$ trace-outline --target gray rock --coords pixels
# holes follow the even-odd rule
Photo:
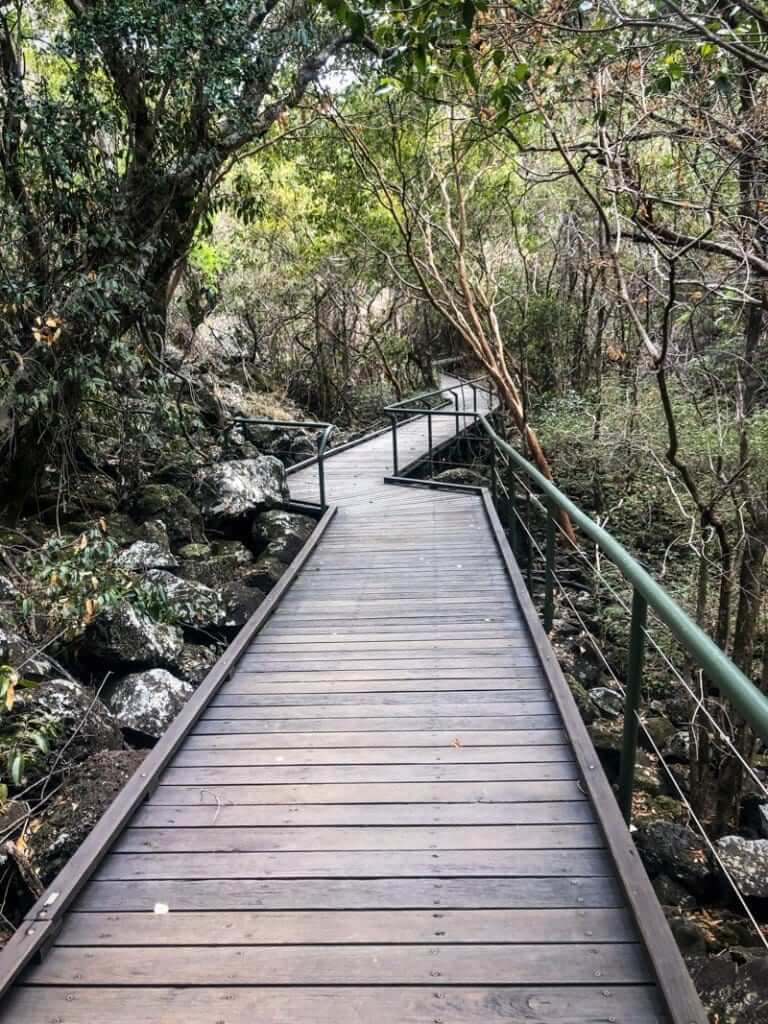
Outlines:
[[[730,835],[719,839],[716,844],[717,853],[725,869],[732,878],[743,895],[749,897],[768,898],[768,839],[748,840],[736,835]]]
[[[154,569],[174,568],[179,564],[177,559],[171,554],[170,550],[154,542],[142,541],[136,541],[129,547],[120,552],[115,559],[115,563],[119,568],[131,571],[143,571]]]
[[[657,796],[662,792],[663,782],[661,771],[654,757],[647,754],[643,757],[644,752],[639,751],[634,773],[634,782],[635,790],[653,796]]]
[[[668,761],[673,762],[688,764],[690,759],[690,735],[688,730],[681,730],[673,734],[664,746],[663,753]]]
[[[633,836],[650,878],[663,874],[680,883],[695,894],[705,894],[711,887],[714,880],[714,874],[709,850],[706,843],[690,829],[685,826],[665,821],[654,821],[637,829]]]
[[[260,456],[256,458],[224,462],[199,469],[196,476],[195,493],[204,517],[217,521],[239,519],[279,505],[288,498],[284,467],[279,460],[271,456]]]
[[[644,724],[648,733],[659,750],[663,750],[672,737],[677,731],[674,725],[665,718],[657,717],[650,717],[644,720]],[[644,740],[644,733],[642,729],[639,736],[642,743]]]
[[[310,517],[280,510],[273,510],[264,513],[255,520],[252,529],[252,536],[259,548],[263,548],[266,555],[275,557],[285,564],[289,564],[300,550],[315,528],[316,522]]]
[[[212,547],[208,544],[197,542],[193,542],[184,545],[178,549],[178,555],[180,559],[187,560],[198,560],[207,558],[211,556],[213,552]]]
[[[624,699],[621,694],[606,687],[595,687],[589,691],[589,697],[597,706],[602,712],[610,717],[617,717],[622,714],[624,705]]]
[[[162,591],[164,598],[177,621],[186,626],[199,629],[214,628],[223,624],[225,616],[223,604],[219,594],[213,589],[195,581],[179,577],[163,570],[151,570],[144,575],[144,580]]]
[[[468,467],[456,467],[438,473],[434,478],[436,481],[475,487],[490,487],[490,482],[489,478],[479,472]]]
[[[761,955],[740,964],[726,957],[690,958],[687,965],[703,1003],[711,1019],[722,1024],[768,1024],[768,957]]]
[[[242,577],[241,581],[244,585],[256,588],[266,593],[277,583],[285,571],[286,565],[277,558],[271,555],[263,555],[256,562],[250,571]]]
[[[598,715],[595,706],[590,700],[589,693],[582,684],[569,675],[566,675],[566,681],[576,703],[582,718],[588,726],[597,719]]]
[[[194,644],[185,644],[183,649],[177,660],[177,666],[176,670],[179,677],[196,686],[203,681],[217,660],[218,656],[216,649],[202,645]]]
[[[768,804],[761,804],[758,809],[758,817],[760,833],[763,837],[768,838]]]
[[[677,907],[688,909],[696,908],[697,902],[694,896],[683,886],[664,874],[658,876],[653,880],[652,884],[660,903],[664,906]]]
[[[109,684],[106,702],[122,728],[150,739],[159,739],[195,690],[190,683],[180,679],[163,669],[152,669],[144,672],[134,673]]]
[[[118,668],[157,666],[173,667],[183,647],[183,636],[179,628],[155,622],[125,601],[103,611],[87,628],[82,641],[82,651],[89,657]]]
[[[59,767],[65,767],[101,750],[119,748],[122,744],[119,728],[106,706],[92,690],[68,679],[56,678],[41,683],[33,688],[18,689],[12,709],[4,713],[6,731],[18,733],[25,730],[42,733],[47,739],[50,749],[50,755],[26,759],[25,781],[29,782],[44,772],[48,759],[57,757],[59,751],[64,751]]]
[[[129,509],[134,517],[144,522],[149,519],[161,518],[166,525],[169,536],[174,545],[201,539],[202,535],[202,518],[198,509],[186,494],[172,485],[163,483],[151,483],[140,487],[132,496],[129,502]]]
[[[11,630],[0,626],[0,664],[8,665],[17,670],[22,677],[35,679],[44,677],[53,671],[53,667],[50,661],[43,655],[38,653],[23,637]]]
[[[242,583],[234,581],[223,588],[222,597],[226,610],[224,624],[227,628],[241,629],[262,603],[266,594],[256,586],[247,586]]]

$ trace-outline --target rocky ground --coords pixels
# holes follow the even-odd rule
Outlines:
[[[194,473],[149,480],[120,501],[101,508],[98,517],[69,517],[59,530],[47,529],[38,517],[1,531],[5,572],[0,578],[0,668],[5,706],[0,723],[0,739],[5,757],[0,825],[3,926],[8,935],[39,890],[50,882],[209,671],[229,641],[257,609],[314,528],[315,518],[279,509],[289,498],[284,463],[241,439],[239,457],[199,466]],[[257,440],[262,450],[271,439],[263,435]]]

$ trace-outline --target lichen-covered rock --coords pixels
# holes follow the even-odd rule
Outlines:
[[[691,909],[697,905],[696,899],[686,888],[667,876],[662,874],[653,879],[652,884],[660,903],[664,906]]]
[[[646,743],[652,750],[652,746],[645,737],[646,731],[655,745],[659,750],[663,750],[668,742],[670,741],[677,731],[675,726],[665,718],[659,717],[650,717],[644,720],[644,729],[640,733],[640,743]]]
[[[200,468],[196,475],[195,493],[204,517],[216,521],[239,519],[279,505],[288,499],[284,465],[273,456],[260,456],[256,458],[228,461]]]
[[[264,592],[255,586],[248,586],[236,580],[224,587],[221,594],[225,607],[225,616],[224,625],[231,629],[241,629],[259,607],[266,596]]]
[[[22,677],[35,679],[42,678],[51,673],[53,667],[50,661],[43,655],[39,653],[22,637],[17,633],[0,625],[0,664],[9,665],[17,671]]]
[[[105,700],[122,728],[132,734],[153,740],[161,736],[195,690],[190,683],[180,679],[163,669],[152,669],[142,672],[134,673],[108,684]]]
[[[582,718],[587,725],[591,724],[597,719],[598,714],[594,704],[590,700],[589,693],[583,685],[572,677],[566,675],[566,681],[576,703]]]
[[[186,626],[197,629],[215,628],[223,623],[225,616],[223,604],[217,591],[193,580],[181,578],[163,570],[152,570],[143,575],[146,582],[162,591],[164,598],[177,621]]]
[[[202,536],[202,519],[199,510],[187,495],[171,484],[161,483],[151,483],[138,488],[129,501],[129,509],[134,517],[142,521],[159,518],[165,523],[171,541],[175,544],[182,544],[186,542],[200,540]]]
[[[634,787],[637,792],[645,793],[651,796],[657,796],[662,792],[663,782],[660,768],[656,758],[652,755],[639,750],[634,772]]]
[[[711,1019],[719,1024],[768,1024],[768,957],[763,955],[748,959],[742,964],[726,957],[688,958],[687,965],[697,990]]]
[[[257,588],[266,594],[277,583],[285,571],[286,567],[284,563],[272,555],[262,555],[256,562],[248,573],[242,577],[241,581],[244,585]]]
[[[185,644],[183,649],[177,660],[176,672],[180,678],[196,686],[203,681],[217,660],[218,656],[216,649],[200,644]]]
[[[621,694],[613,690],[606,687],[595,687],[589,691],[589,697],[604,715],[615,718],[623,713],[624,700]]]
[[[481,487],[490,487],[490,480],[486,476],[479,472],[468,467],[456,467],[439,472],[434,478],[436,481],[466,486]]]
[[[690,735],[688,730],[681,730],[674,733],[667,742],[664,747],[663,753],[667,761],[686,764],[690,761]]]
[[[736,835],[730,835],[719,839],[716,844],[717,852],[724,867],[745,897],[768,898],[768,839],[748,840]]]
[[[311,517],[279,510],[271,510],[260,515],[254,522],[252,529],[252,536],[259,548],[265,549],[264,554],[275,557],[285,564],[290,563],[315,529],[316,523]]]
[[[144,571],[155,569],[173,568],[178,566],[178,561],[168,549],[157,543],[146,541],[136,541],[117,555],[114,563],[121,569],[132,571]]]
[[[80,647],[86,656],[116,668],[125,668],[149,666],[173,666],[183,647],[183,636],[179,628],[155,622],[125,601],[106,609],[87,627]]]
[[[709,850],[706,843],[690,829],[685,826],[665,821],[654,821],[639,828],[634,834],[635,842],[650,878],[663,874],[680,883],[695,894],[705,894],[712,886],[714,874]]]
[[[588,732],[607,774],[612,781],[618,777],[623,739],[623,722],[618,719],[605,719],[596,721],[588,727]]]
[[[116,796],[141,763],[145,751],[116,750],[96,753],[79,765],[66,780],[62,788],[35,823],[27,840],[27,852],[30,862],[45,887],[50,883],[86,838]]]
[[[187,579],[196,581],[214,589],[219,589],[241,576],[253,561],[253,556],[249,549],[237,541],[219,542],[207,548],[207,554],[184,559],[178,573]],[[196,545],[190,545],[186,547],[203,547]]]
[[[48,742],[49,754],[25,758],[25,781],[29,782],[43,774],[49,761],[64,751],[58,767],[79,762],[89,755],[102,750],[116,749],[122,746],[120,731],[115,720],[101,699],[91,690],[71,680],[56,677],[33,687],[17,690],[13,706],[4,716],[4,731],[9,735],[25,732],[42,734]]]
[[[177,550],[178,557],[183,560],[198,560],[207,558],[211,556],[213,552],[211,545],[200,542],[193,542],[184,545]]]

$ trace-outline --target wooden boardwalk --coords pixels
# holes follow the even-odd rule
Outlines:
[[[663,1000],[645,945],[656,934],[654,955],[680,968],[674,946],[656,918],[639,926],[629,906],[653,894],[634,864],[626,877],[619,863],[631,847],[592,751],[545,654],[525,599],[482,496],[383,484],[391,468],[391,436],[384,434],[334,455],[327,463],[328,495],[339,511],[279,606],[193,727],[154,790],[85,885],[42,961],[26,969],[6,1000],[0,1021],[42,1024],[327,1024],[467,1024],[475,1022],[658,1024],[677,1017]],[[418,420],[402,429],[401,462],[424,450],[424,423]],[[316,471],[312,466],[292,476],[292,497],[316,498]],[[444,417],[434,433],[439,441],[452,432],[456,421]]]

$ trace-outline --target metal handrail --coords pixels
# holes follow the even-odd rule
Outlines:
[[[337,427],[333,424],[320,421],[289,421],[264,418],[235,417],[230,420],[229,429],[236,424],[254,424],[266,426],[275,426],[288,429],[309,429],[321,432],[318,437],[317,445],[318,449],[317,456],[319,491],[319,507],[323,510],[328,508],[326,500],[325,467],[324,463],[327,446],[331,436]]]
[[[647,609],[651,607],[698,666],[730,700],[744,719],[764,742],[768,743],[768,699],[701,628],[697,625],[667,592],[613,536],[595,522],[498,434],[484,414],[476,417],[496,449],[502,451],[518,470],[528,476],[545,495],[548,508],[547,527],[544,626],[551,629],[554,606],[553,585],[557,512],[563,513],[590,538],[633,586],[633,594],[625,696],[624,730],[619,787],[619,802],[626,820],[630,819],[639,726],[640,694],[644,656]]]

